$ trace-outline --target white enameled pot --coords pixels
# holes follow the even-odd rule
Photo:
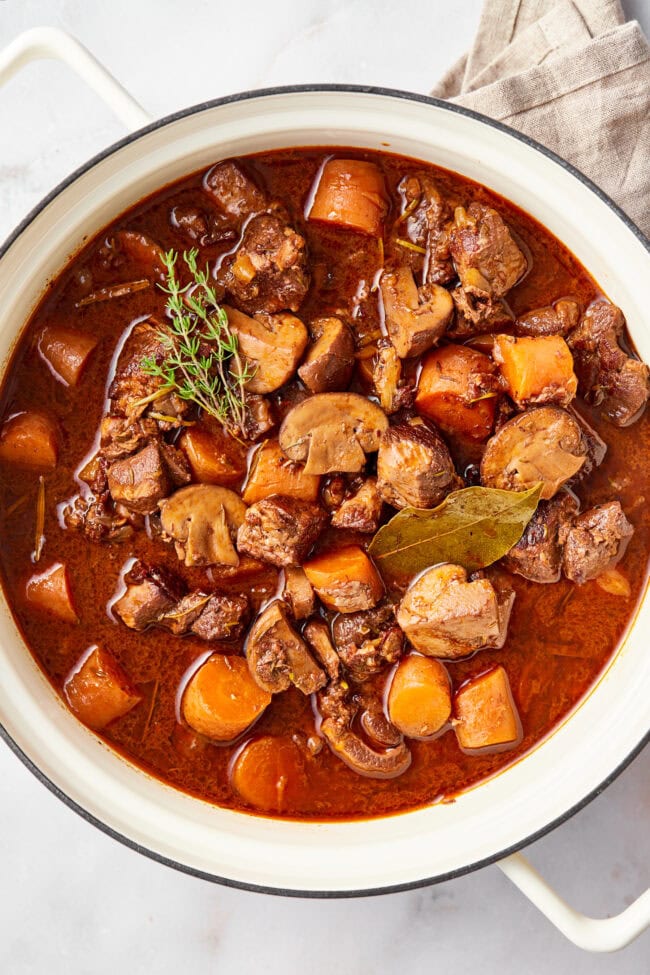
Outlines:
[[[584,701],[544,742],[510,768],[458,798],[456,802],[365,822],[319,823],[277,821],[221,809],[189,797],[151,777],[119,757],[77,721],[56,696],[25,647],[4,600],[0,606],[0,718],[7,742],[40,779],[83,816],[138,850],[201,877],[276,893],[335,896],[396,890],[447,879],[495,861],[570,939],[590,950],[611,950],[631,940],[650,923],[650,890],[618,917],[602,920],[587,919],[570,910],[515,851],[559,823],[597,794],[639,751],[648,737],[650,703],[649,602],[645,599],[613,661]],[[361,88],[318,86],[253,92],[214,101],[149,124],[145,113],[71,37],[50,29],[38,29],[20,37],[0,58],[0,82],[32,57],[60,56],[97,89],[129,127],[144,126],[85,165],[54,190],[8,239],[0,255],[0,360],[5,361],[45,285],[84,242],[126,208],[163,185],[222,158],[275,148],[327,144],[385,149],[443,166],[486,184],[539,219],[573,251],[625,313],[640,355],[650,362],[650,245],[615,205],[581,175],[535,143],[487,119],[423,96]]]

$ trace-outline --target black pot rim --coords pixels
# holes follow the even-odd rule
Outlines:
[[[650,241],[638,227],[606,193],[579,170],[550,150],[528,136],[472,110],[429,96],[401,90],[373,86],[338,84],[303,84],[255,89],[206,101],[166,116],[124,137],[91,158],[62,181],[31,210],[0,247],[0,259],[47,205],[79,177],[116,152],[147,134],[183,118],[220,106],[274,95],[328,92],[376,95],[421,103],[471,118],[529,146],[551,160],[583,184],[614,212],[650,254]],[[88,822],[122,844],[155,861],[197,878],[225,886],[254,892],[295,897],[330,899],[381,895],[422,888],[454,879],[499,861],[546,835],[569,819],[604,791],[640,753],[650,740],[650,730],[623,761],[593,790],[568,810],[529,836],[490,856],[457,869],[425,879],[380,887],[338,891],[330,890],[319,891],[273,887],[238,881],[200,870],[162,855],[114,829],[92,814],[60,789],[28,756],[0,723],[0,737],[37,779],[67,806]]]

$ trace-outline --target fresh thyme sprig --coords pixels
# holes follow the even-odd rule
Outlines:
[[[230,329],[226,313],[220,306],[206,270],[200,270],[197,264],[198,251],[193,249],[183,253],[183,260],[194,279],[182,287],[176,275],[177,254],[171,249],[163,257],[166,273],[166,285],[158,285],[168,295],[167,306],[169,324],[157,333],[166,354],[161,364],[153,355],[142,360],[141,367],[146,374],[161,378],[168,387],[184,400],[193,402],[234,434],[246,434],[246,383],[253,374],[243,366],[239,355],[237,337]]]

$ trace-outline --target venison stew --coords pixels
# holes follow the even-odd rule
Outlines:
[[[524,756],[576,708],[616,652],[645,587],[650,547],[648,369],[635,355],[623,315],[570,252],[534,219],[492,191],[460,175],[387,152],[309,147],[218,162],[147,197],[88,242],[49,287],[17,343],[2,386],[0,441],[1,565],[7,599],[32,655],[74,715],[114,749],[155,777],[212,803],[256,814],[315,820],[375,817],[449,800]]]

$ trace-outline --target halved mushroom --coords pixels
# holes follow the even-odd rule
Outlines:
[[[459,565],[443,564],[427,570],[412,583],[402,600],[397,611],[397,622],[414,648],[426,656],[445,658],[461,657],[484,648],[501,648],[505,641],[514,595],[510,590],[497,591],[488,578],[479,578],[468,582],[466,570]]]
[[[247,390],[252,393],[262,394],[275,391],[292,377],[308,343],[307,327],[295,316],[285,312],[271,315],[259,313],[251,317],[231,307],[224,306],[232,333],[237,337],[239,355],[243,368],[247,368],[251,377],[246,383]]]
[[[359,394],[349,392],[317,394],[295,406],[287,415],[280,429],[279,442],[284,453],[292,460],[304,462],[306,474],[324,474],[332,472],[358,472],[364,468],[367,453],[377,451],[383,432],[388,428],[388,418],[378,406]]]
[[[382,276],[380,285],[388,334],[400,358],[418,356],[433,346],[442,335],[451,319],[454,307],[450,293],[440,285],[430,284],[417,288],[411,268],[401,266],[395,270],[385,272]]]
[[[323,687],[327,680],[326,675],[314,660],[305,643],[288,622],[286,606],[279,600],[274,600],[260,614],[249,632],[246,644],[246,655],[250,673],[260,688],[270,693],[279,693],[286,690],[293,684],[306,696]]]
[[[233,542],[239,527],[244,521],[247,506],[235,492],[219,486],[204,484],[186,486],[159,504],[163,537],[174,542],[177,555],[187,566],[219,564],[236,567],[240,561]]]
[[[486,486],[505,490],[522,491],[531,488],[540,481],[543,485],[540,498],[548,500],[581,469],[587,456],[587,444],[577,421],[565,410],[553,405],[527,411],[512,418],[488,441],[481,463],[481,483]]]
[[[311,324],[312,336],[314,340],[308,351],[304,361],[298,370],[298,375],[311,393],[317,393],[345,389],[349,383],[354,366],[354,341],[349,326],[338,317],[320,318]]]
[[[294,619],[299,620],[308,618],[315,611],[316,599],[315,593],[302,567],[298,566],[285,566],[284,571],[284,581],[283,598],[288,607],[290,612]]]
[[[322,717],[320,731],[327,741],[333,753],[354,771],[371,778],[384,779],[394,778],[404,773],[411,764],[411,753],[401,739],[397,745],[380,750],[375,750],[350,729],[360,707],[353,699],[347,682],[332,681],[322,693],[318,695],[318,705]]]

